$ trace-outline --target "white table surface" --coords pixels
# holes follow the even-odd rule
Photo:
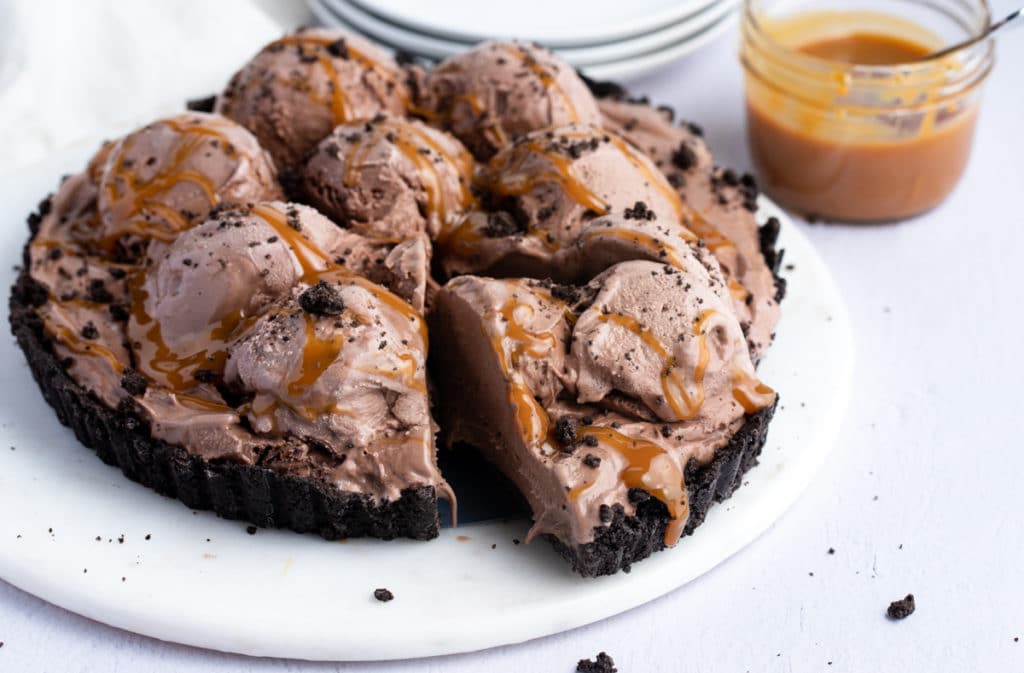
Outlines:
[[[593,625],[526,644],[460,656],[384,664],[321,664],[244,658],[154,641],[83,619],[0,582],[0,671],[160,672],[251,671],[359,671],[572,672],[578,659],[606,649],[622,673],[666,671],[1024,671],[1024,488],[1024,453],[1017,424],[1024,418],[1022,329],[1024,232],[1024,38],[1011,34],[999,48],[999,65],[989,81],[974,154],[961,186],[941,208],[917,220],[890,226],[803,225],[834,272],[847,299],[855,330],[856,356],[853,398],[838,443],[816,482],[790,512],[755,543],[699,580],[643,607]],[[704,51],[629,85],[703,123],[720,161],[743,169],[750,165],[743,134],[741,79],[734,31]],[[889,622],[884,615],[887,603],[911,591],[917,596],[918,612],[901,623]],[[287,21],[302,10],[270,2]]]

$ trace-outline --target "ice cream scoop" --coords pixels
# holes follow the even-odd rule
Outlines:
[[[683,271],[671,266],[647,261],[630,261],[616,265],[594,279],[588,286],[595,294],[591,304],[577,317],[571,354],[578,366],[577,403],[599,403],[617,394],[637,401],[658,420],[669,422],[695,421],[714,427],[716,423],[730,421],[773,403],[775,393],[757,379],[741,326],[733,311],[733,304],[725,282],[714,267],[692,266]]]
[[[472,202],[470,187],[474,164],[472,157],[456,138],[414,119],[380,116],[369,121],[339,126],[315,148],[306,160],[302,172],[301,190],[309,202],[342,226],[358,233],[386,240],[398,241],[424,233],[436,238],[442,229],[452,227]]]
[[[266,46],[232,78],[216,104],[216,111],[237,121],[252,131],[282,169],[295,164],[338,124],[371,118],[379,113],[404,114],[410,99],[402,69],[382,49],[355,35],[334,29],[305,29],[279,39]]]
[[[97,203],[100,220],[94,244],[105,254],[131,259],[140,257],[151,240],[170,242],[181,232],[204,220],[212,208],[222,202],[247,202],[279,198],[281,193],[272,161],[249,131],[231,120],[215,115],[189,113],[157,121],[130,134],[102,152],[105,156],[103,171],[99,179]]]
[[[700,236],[714,253],[730,281],[738,315],[747,328],[748,341],[755,358],[759,358],[769,346],[780,315],[775,278],[762,253],[757,218],[757,188],[752,176],[741,176],[730,170],[717,168],[698,128],[689,124],[673,125],[670,111],[656,109],[646,104],[602,99],[599,103],[606,127],[613,129],[647,154],[666,175],[668,180],[678,191],[686,207],[691,211],[689,227]]]
[[[182,234],[154,260],[142,278],[134,280],[132,315],[127,326],[140,372],[173,390],[187,390],[205,375],[200,370],[218,375],[226,363],[227,345],[277,301],[290,295],[296,286],[314,284],[322,274],[373,275],[377,281],[393,281],[398,290],[407,290],[422,306],[427,264],[423,241],[410,240],[398,246],[368,239],[341,229],[309,206],[279,202],[267,202],[215,211],[207,222]]]
[[[295,436],[318,442],[335,453],[359,452],[372,447],[375,451],[396,452],[410,444],[433,447],[433,436],[426,391],[426,333],[420,322],[410,321],[411,309],[393,304],[385,290],[355,275],[330,275],[311,286],[304,283],[265,313],[231,347],[225,373],[225,383],[255,396],[243,410],[257,434]],[[427,474],[425,464],[416,472]],[[376,476],[384,487],[384,475]],[[425,457],[432,457],[430,452],[418,452]]]
[[[469,215],[455,229],[442,232],[438,244],[445,253],[441,266],[448,274],[485,272],[492,275],[566,278],[574,274],[552,263],[562,250],[576,243],[585,225],[595,218],[611,214],[679,223],[682,210],[677,193],[647,156],[618,135],[593,126],[573,125],[529,133],[493,157],[482,171],[478,181],[482,207]]]
[[[448,58],[426,75],[420,107],[424,113],[455,135],[480,159],[487,160],[504,146],[533,131],[572,124],[600,124],[600,115],[593,97],[574,69],[540,46],[517,42],[485,42],[465,52]]]

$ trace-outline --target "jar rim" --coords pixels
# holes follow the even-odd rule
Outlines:
[[[994,58],[994,42],[993,38],[981,39],[991,22],[991,10],[988,0],[977,0],[978,19],[977,24],[965,39],[966,44],[961,48],[937,58],[928,57],[917,61],[883,65],[851,64],[797,51],[773,38],[764,28],[758,18],[754,0],[743,0],[742,17],[744,24],[752,29],[773,49],[807,65],[813,70],[841,71],[854,77],[875,78],[898,70],[912,77],[920,78],[932,72],[944,76],[949,70],[948,63],[959,59],[968,63],[977,61],[979,66],[989,63],[983,75],[987,73]]]

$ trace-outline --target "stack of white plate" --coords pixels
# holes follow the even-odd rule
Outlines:
[[[704,46],[730,26],[741,0],[512,0],[507,3],[477,0],[307,0],[312,12],[323,24],[351,29],[391,48],[435,60],[466,50],[477,42],[489,39],[515,39],[540,42],[594,79],[615,79],[632,76],[667,63]]]

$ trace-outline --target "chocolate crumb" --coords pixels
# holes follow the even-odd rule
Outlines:
[[[148,380],[134,369],[129,368],[124,370],[120,382],[121,387],[132,396],[136,397],[144,395],[148,386]]]
[[[246,527],[246,532],[250,535],[255,535],[257,531],[257,527],[255,525],[251,525]]]
[[[329,316],[339,315],[344,309],[344,303],[341,297],[335,289],[323,281],[319,281],[299,295],[299,304],[303,310],[314,315]]]
[[[656,214],[649,208],[645,202],[641,201],[636,201],[632,208],[626,208],[624,212],[624,219],[646,220],[648,221],[656,219]]]
[[[112,294],[106,287],[102,279],[95,278],[90,281],[87,291],[87,297],[90,301],[107,304],[113,302],[114,298]]]
[[[518,233],[522,233],[526,231],[526,227],[521,225],[512,215],[504,211],[500,211],[491,213],[487,216],[487,223],[483,229],[484,235],[490,238],[500,238],[514,235]]]
[[[902,620],[914,613],[916,606],[915,598],[913,594],[908,594],[904,599],[891,602],[887,610],[887,616],[892,620]]]
[[[211,95],[203,98],[191,99],[186,101],[186,109],[191,111],[208,113],[212,113],[214,109],[216,101],[216,95]]]
[[[683,142],[678,147],[671,156],[672,164],[681,170],[686,171],[697,165],[698,158],[695,152],[687,143]]]
[[[378,588],[374,590],[373,595],[375,599],[381,602],[388,602],[394,599],[394,594],[389,590],[385,588]]]
[[[99,332],[92,321],[88,321],[81,330],[81,338],[89,340],[96,340],[99,336]]]
[[[117,322],[124,322],[128,320],[130,316],[129,308],[123,304],[113,303],[109,305],[109,313],[112,319]]]
[[[834,555],[835,553],[835,549],[830,547],[827,551],[828,554],[830,555]]]
[[[578,421],[574,418],[566,416],[558,419],[555,425],[555,437],[562,446],[563,450],[571,451],[575,446],[577,442]]]
[[[551,286],[550,291],[553,297],[569,304],[576,304],[581,298],[581,291],[577,286],[555,284]]]
[[[347,59],[349,56],[349,52],[344,38],[340,38],[327,46],[327,49],[330,54],[338,58]]]
[[[583,436],[581,440],[584,444],[590,447],[596,447],[599,445],[599,441],[597,437],[593,435],[588,435]]]
[[[597,468],[601,463],[601,458],[593,454],[587,454],[583,461],[584,465],[590,468]]]
[[[618,669],[615,667],[613,659],[602,650],[594,660],[583,659],[579,660],[576,669],[577,673],[617,673]]]

